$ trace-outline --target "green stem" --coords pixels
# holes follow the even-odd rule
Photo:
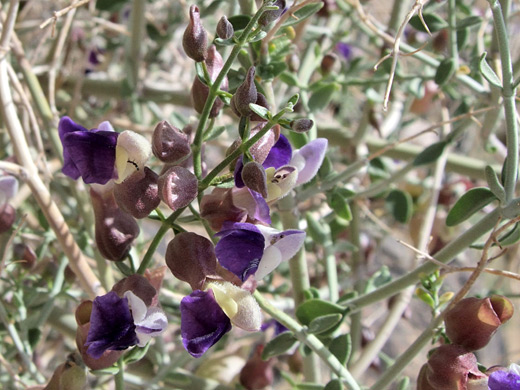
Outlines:
[[[306,332],[306,329],[291,317],[285,313],[275,308],[256,290],[253,295],[262,309],[291,331],[298,340],[306,345],[317,355],[321,358],[323,362],[329,366],[334,374],[338,376],[348,387],[349,389],[356,390],[360,390],[359,386],[347,368],[337,360],[337,359],[323,343],[315,336]]]
[[[124,357],[122,356],[118,361],[117,363],[119,370],[115,376],[114,375],[115,389],[118,390],[125,390],[124,375],[125,364],[124,363]]]
[[[449,52],[450,56],[454,62],[455,66],[455,70],[459,68],[459,58],[457,42],[456,17],[456,0],[448,0],[448,13],[449,35]]]
[[[129,82],[132,89],[135,93],[139,82],[139,70],[141,55],[141,44],[142,46],[145,30],[145,10],[146,0],[133,0],[132,5],[130,23],[130,29],[131,35],[128,40],[128,50],[126,59],[129,72]]]
[[[516,111],[515,100],[516,90],[514,86],[513,72],[509,42],[507,31],[499,0],[488,0],[492,11],[502,65],[502,72],[503,84],[502,93],[506,123],[506,136],[507,156],[504,174],[505,179],[504,188],[506,192],[506,201],[511,201],[514,197],[514,192],[517,178],[519,161],[518,150],[518,124],[516,118]]]

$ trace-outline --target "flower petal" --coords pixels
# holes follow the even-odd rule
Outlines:
[[[490,390],[518,390],[520,387],[520,376],[513,372],[499,371],[495,371],[489,376],[488,385]]]
[[[305,183],[311,180],[317,173],[324,159],[328,143],[328,140],[324,138],[319,138],[310,142],[298,150],[294,152],[291,160],[289,164],[295,166],[299,172],[296,184],[297,185]]]
[[[137,336],[139,340],[138,346],[143,347],[147,344],[151,337],[156,337],[163,333],[166,328],[168,324],[166,315],[163,310],[157,307],[152,307],[148,309],[144,320],[136,324],[136,330]]]
[[[282,256],[281,251],[277,248],[273,246],[268,246],[265,250],[261,260],[258,265],[258,268],[254,276],[257,281],[262,279],[278,267],[278,266],[282,261]]]
[[[264,237],[254,225],[246,223],[235,223],[231,229],[224,230],[216,235],[222,237],[215,247],[215,251],[217,258],[222,266],[237,275],[242,281],[246,280],[248,276],[254,274],[257,268],[264,251],[265,241]]]
[[[13,176],[9,175],[5,175],[0,177],[0,205],[5,204],[8,200],[12,198],[17,194],[18,190],[18,183],[17,179]]]
[[[134,322],[126,298],[119,298],[115,292],[109,292],[108,294],[95,298],[93,302],[92,311],[90,319],[90,327],[85,345],[88,347],[87,352],[90,356],[97,358],[101,357],[106,350],[123,350],[138,343]]]
[[[131,311],[133,319],[136,324],[144,320],[147,312],[147,308],[143,300],[136,296],[133,292],[128,290],[124,293],[124,297],[127,298],[129,308]]]
[[[286,230],[272,236],[270,240],[270,244],[280,250],[282,258],[282,261],[287,261],[293,257],[300,249],[304,242],[306,235],[305,231],[295,230]]]
[[[200,357],[226,333],[231,329],[231,323],[229,319],[217,303],[215,299],[212,291],[207,291],[195,290],[190,295],[183,298],[180,305],[181,315],[181,335],[185,349],[194,357]]]
[[[264,168],[273,167],[276,169],[288,164],[291,159],[292,153],[292,149],[290,144],[287,138],[281,133],[279,139],[271,149],[267,157],[263,163]]]
[[[129,130],[125,130],[119,135],[116,148],[116,166],[118,177],[116,182],[120,183],[136,171],[143,171],[146,162],[151,154],[152,150],[150,142],[144,137],[139,134]]]

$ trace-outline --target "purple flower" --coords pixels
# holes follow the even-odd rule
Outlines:
[[[336,45],[336,49],[339,54],[341,54],[342,57],[347,60],[347,61],[352,59],[353,55],[352,49],[351,45],[348,44],[343,42],[338,42]]]
[[[218,304],[215,299],[213,292],[210,290],[207,291],[195,290],[190,295],[183,298],[180,305],[181,315],[181,335],[185,349],[194,357],[200,357],[226,333],[231,330],[231,321]]]
[[[59,134],[63,147],[64,166],[61,172],[75,180],[82,176],[85,183],[92,183],[105,184],[111,179],[116,177],[115,170],[116,148],[117,139],[119,134],[114,131],[111,125],[107,122],[103,122],[98,129],[88,130],[76,123],[68,117],[62,117],[58,125]]]
[[[273,228],[247,223],[224,224],[224,229],[216,235],[221,238],[215,248],[217,258],[222,266],[235,274],[244,282],[252,274],[257,281],[262,279],[274,270],[282,261],[286,261],[293,257],[303,244],[305,237],[305,232],[298,230],[279,231]]]
[[[515,364],[511,364],[507,371],[494,371],[489,377],[488,382],[489,390],[515,390],[520,389],[520,367]]]
[[[119,297],[116,292],[112,291],[94,299],[90,319],[90,326],[85,344],[88,348],[87,352],[92,358],[99,359],[106,350],[123,350],[135,345],[142,347],[154,336],[161,334],[167,326],[167,320],[163,311],[156,307],[147,308],[144,302],[130,291],[126,291],[123,298]]]

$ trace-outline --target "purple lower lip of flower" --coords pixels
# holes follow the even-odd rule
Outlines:
[[[164,329],[161,327],[155,328],[151,328],[143,326],[138,326],[140,325],[136,326],[136,332],[147,334],[151,334],[153,333],[160,332]]]
[[[196,290],[189,295],[183,298],[180,305],[181,315],[181,335],[185,349],[193,356],[197,358],[200,357],[226,333],[231,329],[231,321],[217,303],[211,290],[206,291]]]
[[[129,308],[127,298],[120,298],[115,292],[111,291],[105,295],[94,298],[90,320],[90,326],[85,345],[88,347],[87,352],[92,357],[97,359],[101,357],[106,350],[123,350],[138,343],[134,322],[132,315]]]
[[[94,129],[88,130],[77,124],[68,117],[62,117],[58,126],[59,134],[63,147],[64,165],[61,172],[75,180],[81,176],[86,184],[92,183],[105,184],[114,177],[115,165],[115,149],[118,136],[118,132]]]
[[[264,251],[265,244],[265,240],[259,229],[255,225],[248,223],[235,223],[231,224],[225,224],[222,231],[215,235],[221,238],[215,247],[215,251],[217,258],[222,266],[235,274],[243,281],[256,272]]]
[[[516,390],[520,389],[520,376],[512,372],[500,371],[495,371],[489,376],[488,385],[490,390]]]
[[[336,44],[336,50],[347,60],[353,59],[352,58],[352,48],[349,44],[342,42],[340,42]]]

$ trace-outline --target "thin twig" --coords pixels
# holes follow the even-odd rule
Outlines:
[[[57,22],[58,18],[68,13],[68,12],[86,4],[90,2],[90,0],[81,0],[68,6],[58,11],[55,11],[53,17],[52,17],[48,19],[39,26],[41,30],[51,23],[53,23],[53,31],[55,28],[55,26]]]

